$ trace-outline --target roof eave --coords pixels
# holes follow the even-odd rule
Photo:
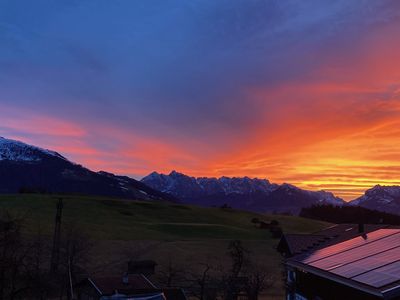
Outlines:
[[[286,264],[292,267],[298,268],[313,274],[342,284],[362,291],[369,294],[380,297],[384,297],[384,293],[378,289],[359,283],[355,282],[354,280],[348,279],[342,277],[320,269],[312,267],[296,261],[290,260],[286,260]]]
[[[98,288],[94,281],[90,278],[88,278],[88,280],[94,287],[100,295],[103,295],[102,291]]]

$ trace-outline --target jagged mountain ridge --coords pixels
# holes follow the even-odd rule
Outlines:
[[[124,176],[118,176],[105,172],[94,172],[80,165],[73,163],[57,152],[37,147],[21,142],[0,137],[0,193],[16,193],[22,190],[56,193],[67,193],[87,195],[97,195],[148,200],[162,200],[175,201],[180,198],[183,202],[209,206],[227,204],[233,207],[258,211],[265,211],[296,212],[303,207],[315,204],[330,204],[341,205],[345,202],[331,193],[323,191],[316,192],[303,190],[289,184],[276,185],[267,180],[247,177],[238,178],[220,177],[222,178],[190,177],[174,171],[167,175],[154,172],[140,181]],[[378,185],[366,191],[364,195],[348,203],[351,204],[393,213],[400,213],[400,186],[384,186]]]
[[[53,151],[44,149],[21,142],[0,137],[0,193],[36,192],[93,195],[127,198],[142,200],[163,200],[176,201],[173,197],[155,190],[138,181],[128,177],[120,176],[104,172],[94,172],[80,165],[73,163],[58,153]]]
[[[372,209],[393,213],[400,213],[400,186],[387,186],[377,185],[372,188],[367,190],[364,195],[360,197],[349,202],[350,205],[356,205]]]
[[[328,204],[341,205],[345,203],[342,199],[336,197],[331,193],[323,191],[316,192],[303,190],[287,183],[280,185],[271,183],[267,180],[263,179],[244,177],[227,177],[215,178],[199,177],[197,178],[188,176],[184,174],[173,171],[169,175],[161,174],[154,172],[140,180],[147,185],[157,190],[168,193],[181,200],[182,202],[209,206],[213,205],[217,206],[225,204],[237,208],[258,211],[273,211],[297,213],[304,207],[316,204]]]

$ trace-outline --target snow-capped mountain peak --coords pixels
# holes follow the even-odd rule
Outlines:
[[[3,160],[15,161],[34,162],[41,161],[45,157],[57,157],[65,160],[67,159],[56,152],[29,145],[19,141],[5,138],[0,136],[0,161]]]
[[[333,193],[322,190],[323,191],[319,191],[315,192],[319,195],[319,201],[320,203],[336,205],[343,205],[343,199],[340,198],[335,196]]]
[[[233,207],[259,211],[276,210],[298,212],[301,207],[308,206],[315,204],[326,204],[343,205],[344,201],[331,193],[323,191],[315,192],[303,190],[295,186],[288,184],[284,184],[280,185],[271,183],[266,179],[243,177],[222,177],[218,178],[212,177],[191,177],[173,170],[169,175],[160,174],[155,171],[142,179],[142,182],[154,189],[170,194],[184,202],[205,205],[218,205],[227,204]]]
[[[397,210],[400,206],[400,186],[387,186],[377,185],[372,188],[368,190],[360,197],[350,202],[351,205],[358,205],[363,206],[368,208],[382,210],[390,212]]]
[[[105,172],[94,172],[80,165],[71,162],[56,152],[27,144],[19,141],[0,137],[0,193],[5,193],[30,192],[93,195],[97,195],[143,200],[150,200],[177,201],[172,197],[154,190],[142,183],[134,179],[124,176],[120,176]]]

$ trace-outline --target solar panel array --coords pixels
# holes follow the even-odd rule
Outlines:
[[[400,229],[381,229],[365,235],[334,245],[316,251],[306,258],[301,261],[309,265],[335,274],[350,279],[363,283],[376,288],[380,288],[400,280]]]

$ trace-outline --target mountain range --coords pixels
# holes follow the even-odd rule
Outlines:
[[[366,191],[364,195],[347,203],[327,191],[308,191],[289,184],[274,184],[265,179],[242,177],[228,177],[214,178],[200,177],[196,178],[174,171],[167,175],[154,172],[139,181],[126,176],[119,176],[104,171],[94,172],[78,164],[72,162],[57,152],[34,146],[18,141],[0,137],[0,193],[5,194],[24,192],[35,192],[65,194],[73,194],[107,196],[130,199],[171,201],[206,206],[227,206],[260,212],[272,211],[298,213],[301,208],[315,204],[356,205],[388,212],[400,214],[400,186],[382,186],[378,185]]]
[[[153,189],[142,183],[129,177],[119,176],[105,172],[94,172],[80,165],[73,163],[55,151],[51,151],[17,141],[0,137],[0,193],[37,192],[109,196],[113,197],[128,198],[143,200],[163,200],[176,201],[173,197]]]
[[[350,205],[360,206],[368,208],[387,212],[400,214],[400,186],[385,186],[377,185],[372,188],[367,190],[364,195],[354,200],[349,202]]]
[[[212,205],[217,206],[226,205],[237,208],[261,212],[269,211],[298,213],[302,207],[321,204],[344,205],[362,206],[371,209],[400,214],[400,186],[384,186],[378,185],[366,191],[364,195],[351,201],[347,202],[329,192],[323,191],[312,191],[304,190],[286,183],[281,185],[271,183],[267,180],[263,179],[244,177],[239,178],[235,177],[231,178],[227,177],[215,178],[200,177],[196,178],[173,171],[167,175],[154,172],[143,178],[142,182],[155,189],[172,195],[183,202],[202,205]]]
[[[268,211],[298,213],[302,207],[306,207],[316,204],[325,204],[342,205],[346,203],[343,200],[334,196],[331,192],[319,191],[316,192],[304,190],[289,184],[284,184],[280,185],[270,183],[267,179],[263,179],[244,177],[229,177],[213,178],[201,177],[197,178],[188,176],[179,172],[173,171],[167,175],[154,172],[142,179],[143,183],[155,189],[171,195],[185,203],[212,206],[221,206],[225,205],[240,209],[262,212]]]

